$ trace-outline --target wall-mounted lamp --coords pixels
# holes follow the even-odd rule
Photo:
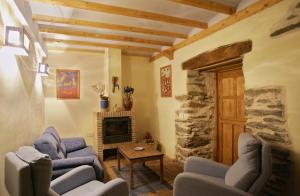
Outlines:
[[[48,76],[49,74],[49,65],[47,64],[39,63],[38,68],[38,74],[42,76]]]
[[[16,55],[27,56],[29,55],[30,43],[30,39],[28,35],[23,27],[7,26],[5,26],[5,39],[4,46],[5,48],[10,50],[12,53]]]

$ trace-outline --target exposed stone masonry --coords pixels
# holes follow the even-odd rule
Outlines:
[[[181,104],[180,109],[176,111],[176,117],[175,122],[177,139],[176,152],[176,159],[181,162],[185,161],[188,156],[198,156],[210,159],[213,158],[214,141],[213,139],[216,127],[215,112],[216,99],[215,97],[216,93],[215,74],[208,72],[201,72],[193,70],[189,70],[187,73],[187,95],[176,96],[176,98]]]
[[[270,180],[264,189],[263,193],[266,195],[276,195],[281,192],[289,176],[290,168],[289,151],[289,147],[291,143],[289,139],[286,122],[285,112],[284,97],[284,93],[281,87],[267,87],[263,88],[250,89],[246,90],[245,95],[245,105],[247,120],[246,127],[246,131],[253,133],[254,135],[258,135],[268,141],[272,144],[272,157],[273,159],[272,176]]]
[[[176,117],[175,122],[177,139],[176,150],[176,157],[178,161],[183,162],[190,156],[198,156],[210,159],[215,158],[216,154],[215,136],[216,130],[216,81],[215,74],[210,72],[200,72],[191,69],[187,73],[187,94],[175,97],[181,103],[180,108],[176,112]],[[282,190],[289,176],[291,162],[289,159],[290,153],[289,148],[291,143],[288,135],[285,112],[284,93],[283,89],[279,87],[266,87],[262,88],[248,89],[245,92],[245,108],[247,121],[246,124],[246,131],[260,136],[272,144],[272,174],[271,178],[263,190],[262,195],[278,195]]]

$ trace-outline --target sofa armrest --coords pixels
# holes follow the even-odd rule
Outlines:
[[[95,195],[102,196],[129,196],[129,191],[127,183],[122,179],[119,178],[112,180],[108,182],[102,186],[98,188],[95,192]]]
[[[174,187],[174,192],[173,196],[184,196],[188,194],[190,196],[197,196],[202,195],[211,196],[215,195],[230,196],[251,196],[250,194],[241,190],[227,185],[221,182],[208,178],[204,175],[186,172],[180,174],[175,178]]]
[[[184,171],[187,172],[196,173],[200,174],[207,175],[220,178],[225,178],[225,175],[229,167],[220,163],[210,160],[199,157],[189,157],[186,161],[184,168]]]
[[[79,167],[78,167],[57,178],[51,182],[50,186],[52,190],[53,190],[60,195],[65,193],[73,189],[86,183],[96,179],[95,173],[93,168],[90,166],[84,165]]]
[[[76,137],[72,138],[64,138],[61,140],[64,145],[65,145],[66,149],[66,151],[67,153],[82,149],[86,147],[86,143],[84,139],[85,138],[79,137]]]
[[[83,165],[90,165],[92,166],[94,162],[95,157],[91,156],[86,156],[88,157],[80,157],[70,158],[62,159],[52,160],[52,166],[53,170],[69,168],[72,168]]]

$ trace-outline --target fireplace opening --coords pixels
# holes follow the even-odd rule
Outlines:
[[[109,144],[123,142],[128,142],[132,140],[131,134],[132,136],[131,123],[131,117],[109,117],[103,119],[103,144]]]

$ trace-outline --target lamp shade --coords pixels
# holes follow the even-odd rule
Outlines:
[[[42,76],[48,76],[49,74],[49,65],[47,64],[39,63],[38,68],[38,74]]]
[[[27,56],[29,55],[30,43],[30,39],[28,35],[23,27],[7,26],[5,26],[5,39],[4,46],[5,48],[10,50],[12,53],[16,55]]]

